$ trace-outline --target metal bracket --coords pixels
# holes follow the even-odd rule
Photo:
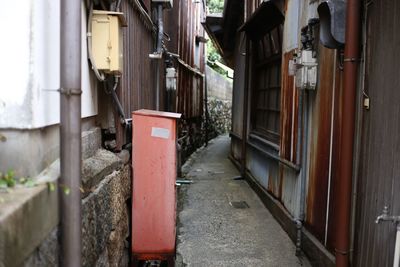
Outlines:
[[[342,255],[347,255],[351,253],[351,250],[346,251],[342,251],[336,248],[335,247],[335,252]]]
[[[361,62],[361,59],[355,58],[345,58],[344,57],[343,62]]]
[[[60,93],[68,96],[73,95],[80,95],[82,94],[82,90],[79,88],[61,88],[57,90],[60,92]]]

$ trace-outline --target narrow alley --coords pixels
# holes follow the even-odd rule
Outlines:
[[[9,39],[0,43],[4,63],[0,67],[2,84],[0,88],[0,267],[204,267],[233,266],[400,267],[400,161],[400,68],[397,60],[400,55],[400,0],[71,0],[65,1],[22,0],[4,2],[0,12],[0,32]]]
[[[229,152],[230,140],[227,136],[220,136],[210,142],[209,146],[195,153],[183,169],[186,174],[186,178],[194,183],[181,186],[179,197],[179,214],[177,248],[177,266],[309,266],[308,260],[295,257],[295,246],[284,231],[264,206],[256,194],[251,189],[245,180],[237,179],[240,174],[227,157]]]

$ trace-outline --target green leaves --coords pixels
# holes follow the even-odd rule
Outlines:
[[[48,182],[50,183],[47,183],[49,191],[51,192],[55,191],[55,184],[52,182]]]
[[[15,177],[14,179],[15,174],[14,170],[9,169],[7,173],[3,174],[4,173],[0,173],[0,188],[1,188],[5,189],[3,188],[14,187],[16,183]]]
[[[0,179],[0,189],[4,189],[8,188],[8,185],[6,181],[2,179]]]
[[[207,6],[209,9],[210,14],[221,13],[223,12],[224,2],[224,0],[207,0]]]
[[[24,185],[29,188],[32,187],[36,186],[37,185],[36,182],[31,179],[27,179],[25,183],[22,185]]]
[[[206,45],[207,45],[207,57],[208,61],[213,62],[222,60],[221,59],[221,57],[219,53],[214,45],[211,41],[208,41]]]
[[[0,172],[0,189],[5,189],[5,191],[10,192],[12,188],[16,186],[17,184],[22,185],[26,187],[33,187],[37,185],[37,184],[32,178],[28,178],[24,177],[16,178],[15,171],[11,169],[4,173],[4,174]]]

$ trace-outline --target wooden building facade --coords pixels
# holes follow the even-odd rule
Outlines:
[[[226,61],[235,71],[234,79],[231,142],[231,158],[289,235],[316,266],[341,265],[343,261],[354,266],[389,266],[393,264],[396,230],[396,224],[375,221],[386,205],[389,215],[400,215],[399,200],[395,190],[400,189],[398,161],[400,154],[397,130],[400,109],[396,104],[399,94],[397,89],[398,69],[395,65],[399,35],[395,30],[400,24],[399,17],[400,5],[391,1],[314,1],[280,0],[262,1],[258,0],[240,1],[226,0],[223,17],[207,16],[205,27]],[[344,41],[346,26],[346,10],[350,5],[360,16],[354,16],[359,29],[354,35],[361,40],[357,46],[360,52],[358,57],[345,57],[346,46],[353,45]],[[350,179],[350,195],[343,191],[343,157],[349,153],[343,146],[347,127],[346,120],[351,114],[355,119],[352,124],[354,128],[353,146],[350,163],[344,163],[353,170]],[[358,74],[352,77],[357,83],[354,93],[354,113],[346,113],[347,107],[345,83],[345,72],[350,63],[358,68]],[[315,67],[315,82],[305,83],[298,73],[307,64],[307,71]],[[345,197],[350,201],[347,212],[344,201]],[[326,39],[327,33],[332,35],[335,42]],[[348,214],[346,219],[343,215],[344,209]],[[301,60],[310,60],[302,65]],[[343,248],[343,235],[346,242]]]

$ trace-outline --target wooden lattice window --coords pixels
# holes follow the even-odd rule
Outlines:
[[[253,49],[252,66],[253,75],[252,88],[252,109],[251,113],[252,127],[252,132],[268,140],[278,144],[280,136],[280,106],[281,84],[282,34],[282,25],[279,26],[266,33],[261,39],[253,40],[252,45]]]

